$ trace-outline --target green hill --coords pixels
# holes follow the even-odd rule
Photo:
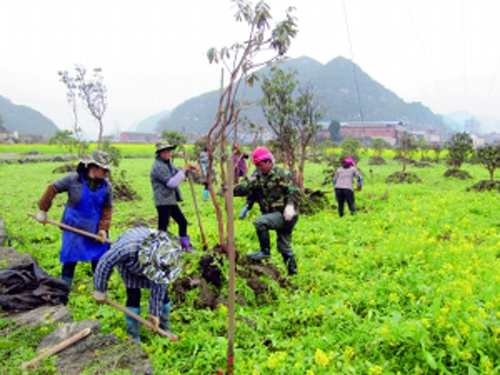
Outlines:
[[[3,119],[3,125],[9,132],[16,131],[20,134],[35,134],[48,137],[53,136],[58,129],[56,125],[49,119],[37,111],[27,106],[14,104],[9,100],[1,96],[0,97],[0,115]]]
[[[325,65],[307,57],[287,60],[282,65],[284,69],[293,69],[299,72],[297,77],[302,85],[310,83],[315,88],[317,101],[326,106],[326,112],[322,120],[359,121],[402,121],[418,129],[434,129],[441,126],[441,117],[435,114],[428,108],[419,103],[406,103],[394,93],[373,79],[349,60],[342,57],[337,57]],[[219,91],[215,90],[186,101],[174,109],[168,118],[161,119],[156,130],[173,129],[180,130],[184,127],[187,131],[197,133],[206,133],[213,123],[218,105]],[[246,100],[253,101],[263,96],[258,81],[253,87],[241,86],[239,95]],[[261,108],[254,104],[249,106],[242,112],[242,116],[246,116],[253,122],[261,123],[265,122]],[[353,68],[355,68],[360,96],[359,102]],[[269,68],[262,68],[258,73],[267,73]]]

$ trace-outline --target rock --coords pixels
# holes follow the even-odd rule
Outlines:
[[[4,269],[10,267],[17,266],[17,265],[33,263],[35,262],[31,255],[23,253],[18,253],[15,248],[9,247],[0,247],[0,269]]]
[[[73,319],[69,307],[62,305],[58,305],[54,306],[42,306],[32,310],[20,313],[9,313],[8,315],[4,314],[3,319],[14,320],[19,326],[24,325],[32,326],[45,325],[49,325],[53,323],[64,323],[71,322]]]
[[[93,374],[112,373],[116,371],[127,371],[133,374],[153,374],[154,369],[150,360],[147,354],[143,352],[142,347],[131,340],[121,341],[114,335],[110,334],[100,334],[99,331],[100,326],[98,321],[89,320],[76,323],[70,323],[59,327],[50,335],[43,339],[36,351],[40,351],[54,346],[87,328],[91,328],[91,334],[60,352],[56,360],[57,372],[69,375],[76,375],[81,373],[85,370],[85,374]]]

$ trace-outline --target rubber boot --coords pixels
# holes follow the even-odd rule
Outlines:
[[[294,255],[284,254],[282,254],[284,262],[287,268],[288,275],[291,276],[296,275],[297,273],[297,265],[295,260]]]
[[[261,260],[270,258],[270,239],[268,230],[261,230],[256,232],[259,240],[260,246],[260,251],[259,251],[255,253],[248,254],[248,257],[255,260]]]
[[[196,253],[196,251],[191,249],[190,238],[189,234],[185,236],[179,238],[180,243],[183,250],[189,253]]]
[[[163,305],[163,308],[162,313],[160,317],[159,327],[163,330],[168,331],[166,332],[172,333],[170,330],[170,312],[172,304],[173,303],[169,302]]]
[[[67,283],[69,288],[71,288],[72,282],[73,282],[73,278],[72,277],[62,276],[61,279]]]
[[[208,200],[209,194],[209,190],[205,189],[203,192],[203,200],[206,201]]]
[[[127,335],[138,343],[140,343],[140,322],[133,318],[125,314]],[[127,309],[139,315],[140,315],[140,307],[127,307]]]

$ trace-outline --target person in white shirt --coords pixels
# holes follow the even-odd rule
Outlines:
[[[351,157],[346,157],[343,161],[341,167],[337,170],[333,180],[338,208],[339,216],[344,217],[344,203],[347,202],[351,214],[355,214],[356,211],[354,195],[354,179],[356,176],[357,182],[357,191],[361,191],[363,184],[363,178],[360,172],[355,165],[355,160]]]

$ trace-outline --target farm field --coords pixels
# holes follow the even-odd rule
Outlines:
[[[432,164],[431,168],[408,168],[422,179],[421,185],[389,185],[384,182],[386,177],[401,168],[401,163],[388,159],[387,166],[369,166],[365,155],[359,164],[365,179],[364,191],[356,193],[357,215],[340,218],[332,207],[310,216],[302,215],[293,234],[293,241],[299,272],[292,280],[292,287],[283,288],[263,275],[276,297],[256,296],[243,279],[237,278],[236,289],[244,298],[244,303],[236,306],[235,339],[235,374],[248,374],[494,374],[500,372],[500,199],[498,193],[474,193],[464,190],[479,180],[488,178],[488,172],[479,165],[463,164],[475,179],[471,182],[443,178],[445,164]],[[215,310],[197,310],[194,306],[198,291],[188,292],[185,303],[175,303],[171,326],[182,342],[176,345],[142,330],[142,343],[159,374],[208,374],[226,366],[227,332],[227,308],[222,304]],[[61,231],[53,226],[44,226],[27,217],[26,212],[36,213],[38,200],[49,183],[65,175],[51,173],[61,163],[38,163],[18,165],[0,164],[0,207],[12,245],[20,252],[30,252],[45,270],[53,276],[60,276],[59,252]],[[143,200],[129,202],[116,201],[111,231],[112,239],[138,223],[156,228],[156,215],[149,179],[149,171],[153,160],[147,159],[123,159],[119,169],[127,170],[127,177]],[[125,322],[121,313],[93,301],[90,264],[79,264],[69,302],[75,320],[100,319],[102,332],[125,338]],[[257,250],[258,242],[252,222],[260,214],[255,206],[246,219],[235,222],[236,249],[244,254]],[[202,188],[196,187],[204,226],[210,248],[218,243],[216,216],[212,204],[201,200]],[[308,163],[306,167],[306,187],[326,191],[331,205],[335,204],[332,184],[321,186],[325,164]],[[182,209],[188,220],[194,248],[200,249],[200,238],[189,185],[186,181],[181,187],[184,198]],[[36,356],[32,340],[17,342],[19,354],[4,359],[0,346],[0,365],[13,368]],[[110,297],[123,304],[125,300],[125,290],[116,271],[109,283]],[[204,253],[200,250],[195,254],[185,254],[186,266],[183,276],[198,274],[198,261]],[[60,220],[66,197],[59,195],[49,213],[49,219]],[[271,261],[285,274],[285,268],[272,235]],[[53,359],[45,359],[39,373],[53,374]],[[235,217],[244,205],[244,199],[235,197]],[[50,327],[41,327],[34,335],[50,333]],[[143,293],[143,312],[148,304],[147,293]],[[149,144],[143,154],[152,154]],[[222,294],[228,294],[225,281]],[[227,261],[222,268],[228,274]]]

